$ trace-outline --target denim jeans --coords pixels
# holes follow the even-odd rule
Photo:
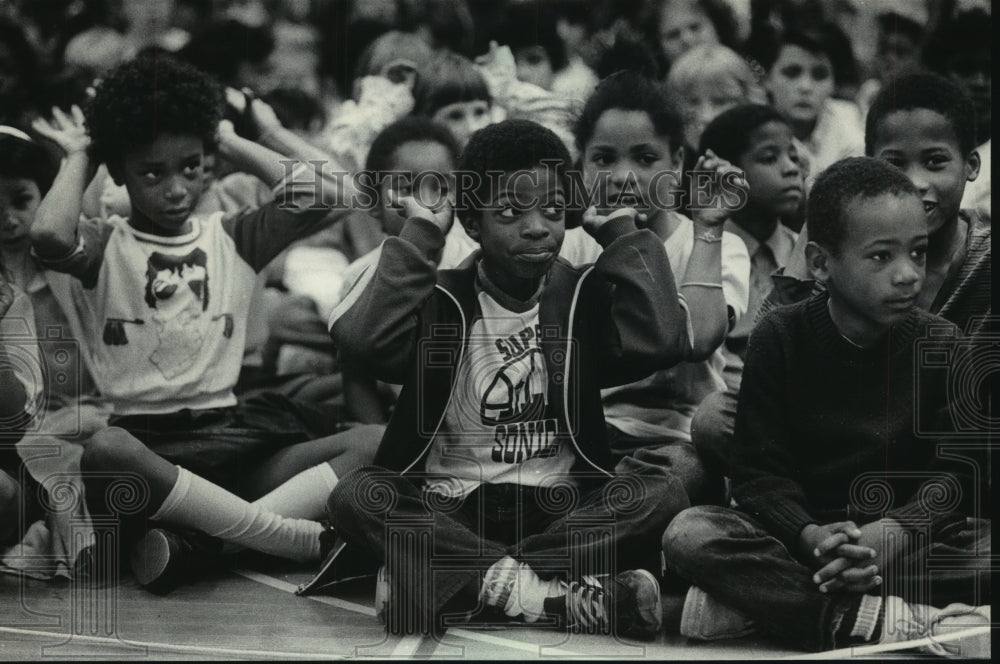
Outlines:
[[[721,503],[722,485],[721,473],[715,474],[709,473],[691,442],[685,440],[671,439],[665,436],[657,438],[640,438],[623,432],[612,425],[607,425],[607,434],[617,474],[637,474],[658,473],[675,476],[682,484],[692,505]]]
[[[621,475],[588,490],[579,491],[566,485],[545,489],[512,484],[482,485],[463,500],[448,500],[423,488],[421,479],[366,465],[342,477],[327,503],[333,526],[349,545],[358,548],[387,566],[395,612],[399,615],[431,617],[435,624],[403,631],[437,631],[448,611],[469,612],[477,608],[482,576],[491,565],[506,555],[529,564],[541,578],[568,577],[616,572],[641,566],[659,572],[659,538],[672,518],[690,505],[678,479],[649,469],[646,474]]]
[[[732,459],[733,437],[738,397],[736,392],[728,390],[709,394],[701,403],[692,420],[691,433],[692,443],[709,473],[731,476],[730,467]]]
[[[795,646],[812,652],[835,648],[834,633],[843,615],[858,598],[858,594],[847,592],[821,593],[812,579],[813,572],[751,516],[737,510],[711,506],[700,506],[684,511],[674,519],[664,534],[663,545],[668,567],[722,603],[751,617],[759,629]],[[943,529],[921,547],[915,547],[887,563],[881,592],[900,596],[906,601],[942,607],[953,602],[980,605],[990,602],[990,520],[970,519],[966,523]]]

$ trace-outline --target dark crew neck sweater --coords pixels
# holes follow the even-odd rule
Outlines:
[[[972,474],[969,464],[939,455],[940,437],[918,435],[917,429],[940,431],[949,424],[946,369],[924,366],[917,354],[938,348],[950,353],[959,332],[954,324],[916,308],[871,347],[861,349],[841,336],[829,315],[826,292],[801,302],[774,310],[762,319],[751,334],[736,418],[733,493],[739,507],[759,520],[793,551],[802,528],[811,523],[824,524],[849,518],[860,525],[884,517],[896,518],[909,528],[934,530],[972,512]]]

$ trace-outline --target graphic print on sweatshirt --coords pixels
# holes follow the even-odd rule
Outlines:
[[[145,299],[146,305],[153,310],[151,321],[159,342],[149,359],[168,380],[180,375],[192,365],[200,352],[207,332],[205,314],[209,301],[207,256],[203,250],[197,248],[184,256],[175,256],[154,252],[148,257]]]
[[[493,446],[490,456],[493,462],[516,463],[535,457],[543,458],[553,456],[558,449],[555,445],[556,419],[544,419],[547,401],[544,358],[537,344],[537,330],[532,325],[506,338],[494,339],[492,343],[504,364],[493,368],[497,358],[490,349],[483,353],[488,364],[481,374],[488,377],[492,372],[492,378],[481,394],[480,421],[483,426],[493,428]],[[470,358],[472,352],[470,339]]]
[[[471,325],[444,422],[429,452],[425,468],[431,475],[447,478],[430,482],[433,488],[448,495],[467,495],[481,484],[501,484],[542,485],[552,481],[564,481],[575,460],[575,455],[557,418],[550,416],[547,369],[540,344],[538,305],[524,312],[508,311],[486,293],[479,291],[478,296],[481,314]]]

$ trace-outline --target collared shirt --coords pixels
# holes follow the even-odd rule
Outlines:
[[[777,224],[772,234],[762,243],[732,220],[725,221],[724,229],[740,237],[746,245],[751,261],[749,298],[747,310],[728,335],[729,339],[738,339],[744,344],[752,329],[762,302],[772,288],[771,275],[779,268],[786,264],[793,251],[797,238],[797,234],[781,223]]]

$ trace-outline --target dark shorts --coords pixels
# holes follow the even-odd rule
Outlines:
[[[112,416],[108,425],[125,429],[161,457],[229,490],[239,494],[241,480],[282,449],[292,445],[339,432],[344,426],[340,420],[327,417],[322,409],[310,403],[294,400],[276,393],[261,393],[239,400],[235,407],[199,410],[187,409],[168,414]]]

